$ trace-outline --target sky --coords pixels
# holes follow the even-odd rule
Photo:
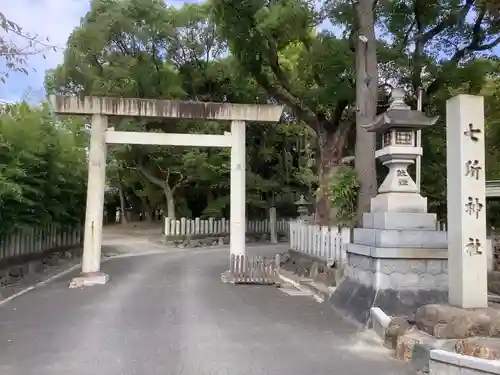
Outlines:
[[[10,0],[7,7],[0,9],[8,19],[18,23],[29,35],[38,35],[43,38],[49,37],[49,44],[59,47],[57,51],[46,51],[46,60],[40,55],[30,56],[28,63],[29,74],[15,73],[10,76],[5,84],[0,84],[0,102],[9,102],[24,100],[35,103],[45,98],[45,92],[43,87],[45,71],[55,67],[62,62],[62,54],[68,38],[73,29],[79,25],[81,19],[89,9],[90,0]],[[165,0],[169,5],[180,6],[186,3],[202,2],[202,0]],[[335,32],[330,23],[319,26]],[[12,36],[13,41],[18,41],[20,46],[25,45]],[[0,70],[4,65],[0,63]],[[500,45],[497,50],[500,54]]]
[[[60,47],[57,52],[49,51],[45,52],[46,60],[41,56],[31,56],[28,61],[29,74],[19,73],[12,74],[7,80],[6,84],[0,84],[0,101],[10,102],[25,99],[31,102],[38,102],[46,96],[43,86],[45,71],[55,67],[62,62],[63,49],[71,32],[79,24],[81,19],[89,9],[90,0],[10,0],[7,6],[1,9],[6,18],[15,22],[31,35],[38,35],[44,38],[48,37],[51,45]],[[167,3],[176,6],[181,6],[185,3],[191,3],[198,2],[198,0],[168,0]],[[4,64],[0,64],[1,69]],[[13,38],[10,40],[18,40]]]

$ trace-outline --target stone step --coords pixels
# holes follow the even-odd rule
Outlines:
[[[448,249],[426,248],[398,247],[380,247],[350,243],[348,245],[347,252],[374,258],[412,259],[448,259]]]
[[[448,247],[447,232],[441,232],[433,230],[400,230],[374,229],[356,228],[353,232],[353,244],[378,247],[401,248],[416,248],[439,249],[443,249]]]
[[[401,213],[379,212],[374,213],[363,213],[363,228],[370,229],[382,229],[405,230],[435,230],[436,226],[437,218],[436,214],[428,213]]]

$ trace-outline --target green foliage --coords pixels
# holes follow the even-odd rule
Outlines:
[[[360,186],[354,169],[347,167],[341,167],[331,178],[326,187],[326,195],[331,202],[336,212],[338,223],[342,225],[347,225],[349,226],[355,223],[356,219],[356,208],[357,196]]]
[[[94,0],[88,13],[70,37],[63,64],[46,76],[46,88],[50,93],[99,95],[241,103],[268,103],[270,98],[242,68],[233,56],[226,57],[226,40],[221,35],[220,29],[209,16],[213,11],[209,5],[187,5],[180,9],[167,7],[161,0]],[[127,202],[133,206],[148,205],[152,208],[159,207],[169,210],[169,202],[174,205],[177,213],[190,212],[194,215],[228,216],[229,204],[229,149],[169,147],[115,146],[111,149],[108,184],[125,192]],[[304,162],[312,156],[310,143],[312,139],[303,126],[295,124],[272,125],[264,124],[250,124],[247,128],[247,201],[249,215],[264,215],[273,200],[288,201],[291,206],[297,194],[308,191],[314,183],[314,172]],[[122,120],[113,124],[116,130],[220,134],[229,130],[228,124],[205,121]]]
[[[6,69],[0,70],[0,82],[4,83],[11,73],[20,73],[28,74],[28,58],[33,55],[41,54],[45,58],[44,52],[48,50],[56,50],[55,46],[49,44],[49,38],[44,40],[37,35],[32,35],[25,32],[19,24],[9,19],[0,11],[0,57]]]
[[[301,192],[308,196],[327,178],[343,156],[350,155],[354,149],[355,86],[354,41],[356,26],[352,4],[344,1],[330,0],[318,3],[308,0],[212,0],[202,5],[190,4],[179,9],[166,6],[163,0],[92,0],[90,10],[70,36],[62,65],[45,76],[48,93],[96,95],[240,103],[276,103],[286,105],[282,123],[278,125],[252,123],[247,126],[247,211],[250,216],[263,216],[270,204],[280,205],[284,211],[295,211],[293,203]],[[499,85],[499,68],[493,48],[500,42],[498,16],[495,12],[494,0],[459,2],[451,0],[441,1],[377,1],[376,24],[382,35],[377,42],[379,83],[405,86],[409,103],[415,108],[415,91],[424,85],[424,108],[428,115],[438,115],[442,118],[437,125],[423,132],[423,193],[428,197],[430,209],[441,217],[446,214],[445,135],[445,101],[458,93],[484,94],[486,99],[487,149],[487,171],[490,178],[500,178]],[[115,146],[111,148],[108,184],[124,194],[127,206],[168,209],[169,203],[178,214],[227,216],[229,205],[229,150],[208,148]],[[116,120],[112,125],[116,130],[224,134],[229,125],[207,121],[134,120]],[[326,193],[340,220],[350,222],[358,186],[352,170],[345,170],[320,191]],[[0,179],[0,185],[7,196],[17,196],[20,187],[11,179]],[[341,34],[317,29],[323,21],[330,21]],[[378,113],[387,107],[385,92],[380,88]],[[75,142],[81,142],[85,136],[74,130]],[[12,167],[12,176],[22,175],[22,171]]]
[[[75,131],[78,127],[83,127],[83,122],[70,119],[58,123],[51,116],[47,107],[34,108],[24,104],[5,106],[0,116],[0,232],[6,232],[19,227],[49,223],[72,224],[81,222],[85,205],[86,165],[84,144]]]

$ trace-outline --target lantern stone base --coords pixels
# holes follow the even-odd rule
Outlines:
[[[368,323],[371,307],[378,307],[391,316],[403,316],[413,317],[418,308],[427,304],[444,303],[448,300],[448,285],[447,250],[421,249],[426,253],[434,252],[434,258],[412,259],[406,250],[399,249],[401,252],[402,258],[384,258],[348,252],[348,268],[345,280],[337,287],[330,300],[333,306],[349,317],[363,324]],[[411,254],[414,249],[409,249]]]
[[[417,194],[393,193],[385,193],[372,199],[372,212],[363,215],[363,228],[356,228],[353,232],[353,243],[349,244],[347,249],[348,265],[344,281],[338,285],[330,300],[333,306],[345,314],[363,324],[368,323],[371,307],[379,307],[387,314],[392,316],[403,315],[410,317],[423,305],[435,303],[445,303],[448,299],[448,291],[447,232],[436,231],[436,215],[426,213],[426,200]],[[395,197],[403,195],[403,203],[399,202]],[[377,207],[386,211],[376,211]]]
[[[389,213],[427,213],[427,199],[416,193],[392,192],[382,193],[371,199],[371,213],[376,213],[380,212]]]
[[[407,229],[412,230],[435,230],[437,219],[436,214],[426,213],[405,213],[383,212],[376,212],[374,213],[367,213],[363,214],[363,228],[368,229],[382,229],[405,230]]]

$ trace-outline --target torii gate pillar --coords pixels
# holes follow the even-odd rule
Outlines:
[[[76,97],[61,97],[51,96],[50,101],[55,113],[75,115],[92,115],[88,173],[87,199],[82,267],[82,275],[73,279],[69,287],[104,284],[108,281],[108,275],[100,271],[105,178],[105,173],[107,149],[106,144],[144,144],[207,147],[231,147],[230,192],[230,255],[246,255],[245,246],[246,217],[245,212],[246,201],[245,197],[246,151],[245,143],[246,129],[246,121],[269,122],[278,122],[284,107],[272,105],[247,105],[224,103],[179,102],[160,100],[87,97],[80,99]],[[231,121],[231,132],[224,135],[151,133],[115,131],[107,128],[108,116],[131,117],[145,117]]]
[[[231,126],[231,136],[232,140],[231,153],[230,186],[230,255],[246,255],[245,249],[246,237],[246,158],[246,124],[242,121],[232,121]]]

